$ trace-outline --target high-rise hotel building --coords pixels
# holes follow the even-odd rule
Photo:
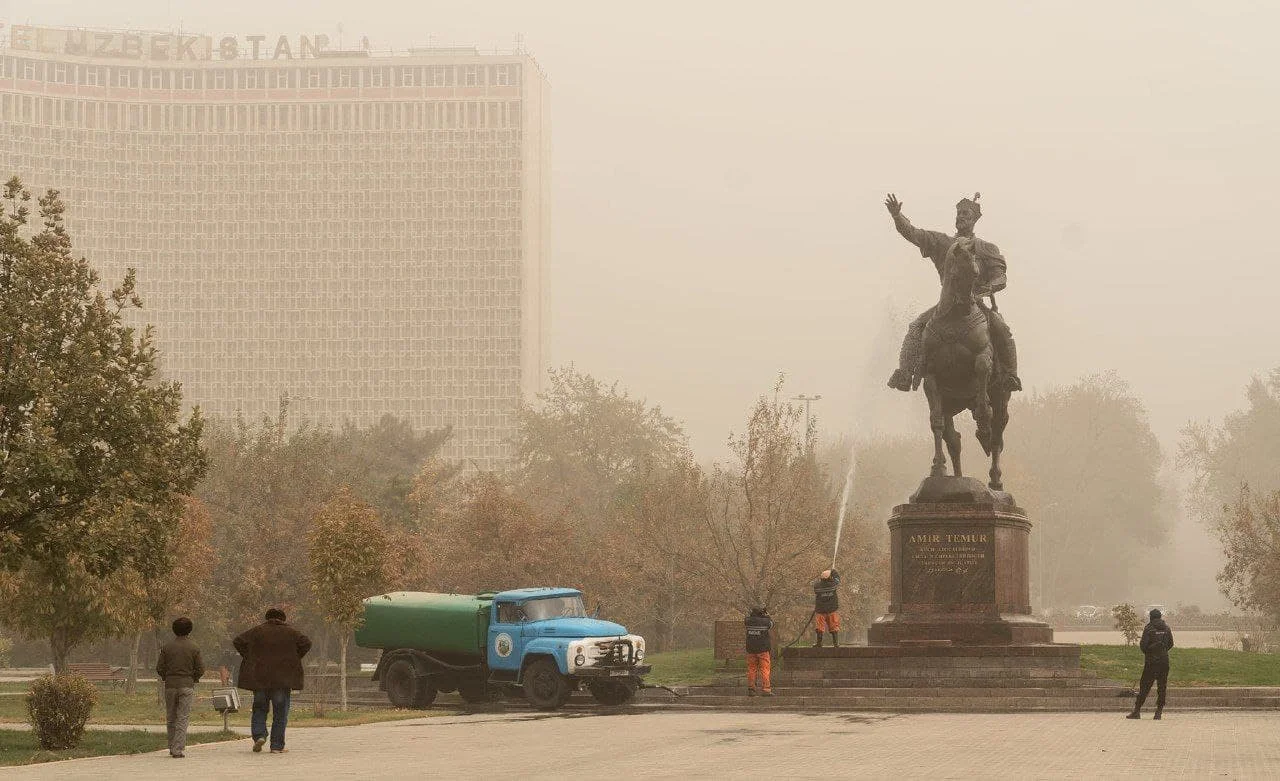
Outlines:
[[[548,252],[549,143],[546,77],[528,54],[482,54],[474,49],[416,49],[401,55],[332,50],[324,36],[202,36],[16,26],[0,52],[0,176],[20,175],[31,189],[58,188],[68,203],[67,223],[76,247],[113,284],[134,266],[145,308],[139,317],[154,325],[165,374],[182,382],[188,401],[215,417],[275,415],[283,395],[291,397],[292,412],[329,425],[370,423],[390,412],[422,428],[454,427],[449,454],[491,469],[509,457],[518,403],[536,393],[543,373],[545,270]]]

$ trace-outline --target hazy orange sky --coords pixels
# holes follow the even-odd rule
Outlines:
[[[553,154],[552,355],[659,403],[685,423],[699,452],[713,454],[780,370],[795,392],[819,393],[823,428],[834,433],[886,421],[923,427],[924,400],[883,389],[896,345],[875,349],[871,336],[897,342],[884,326],[889,308],[913,313],[935,300],[938,282],[931,266],[895,234],[880,202],[892,189],[918,226],[946,229],[958,197],[982,190],[985,215],[977,230],[1008,256],[1010,285],[999,301],[1021,345],[1023,378],[1032,389],[1115,368],[1147,402],[1154,424],[1167,444],[1191,417],[1215,417],[1240,404],[1248,377],[1280,364],[1271,301],[1280,279],[1277,251],[1263,240],[1275,205],[1278,64],[1273,45],[1280,9],[1257,3],[1133,2],[812,3],[787,6],[760,3],[432,2],[89,0],[0,1],[9,21],[271,35],[343,31],[349,45],[367,34],[375,48],[457,43],[509,48],[520,33],[552,80]]]
[[[1028,391],[1115,368],[1144,400],[1168,453],[1188,419],[1215,418],[1241,405],[1248,378],[1280,364],[1272,299],[1280,281],[1280,253],[1266,241],[1276,204],[1280,64],[1274,51],[1280,6],[1240,2],[1004,2],[820,3],[511,1],[410,3],[391,0],[280,2],[165,0],[0,0],[9,22],[168,29],[237,34],[343,33],[349,46],[367,34],[375,49],[456,44],[509,48],[520,33],[552,80],[553,196],[550,315],[552,360],[613,380],[683,420],[700,455],[716,457],[729,430],[742,425],[751,402],[785,371],[791,391],[824,395],[816,407],[824,432],[917,429],[927,459],[925,402],[884,388],[901,334],[888,313],[913,314],[937,299],[934,269],[894,233],[881,201],[893,190],[917,226],[946,230],[959,197],[981,190],[985,214],[977,233],[1001,247],[1009,261],[1009,286],[999,303],[1017,336]]]

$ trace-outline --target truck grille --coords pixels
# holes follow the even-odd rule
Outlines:
[[[635,665],[635,654],[633,645],[630,640],[622,639],[593,642],[588,648],[588,664],[592,666],[609,667],[630,667]]]

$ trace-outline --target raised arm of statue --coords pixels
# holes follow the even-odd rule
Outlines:
[[[902,212],[902,204],[894,194],[889,194],[885,200],[885,204],[894,221],[895,227],[900,235],[919,249],[922,256],[934,260],[935,264],[941,262],[951,238],[939,232],[920,229],[912,225]]]
[[[890,193],[885,200],[885,205],[893,219],[896,229],[904,238],[919,247],[920,245],[922,231],[912,225],[902,212],[902,203],[894,194]]]

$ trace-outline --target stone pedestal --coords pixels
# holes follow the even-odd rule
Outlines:
[[[888,613],[877,619],[868,630],[869,645],[890,645],[935,643],[965,645],[1033,644],[1052,643],[1052,627],[1032,617],[1029,593],[1029,553],[1030,521],[1008,494],[992,491],[973,478],[929,477],[909,503],[895,507],[888,523],[891,536],[891,602]]]

